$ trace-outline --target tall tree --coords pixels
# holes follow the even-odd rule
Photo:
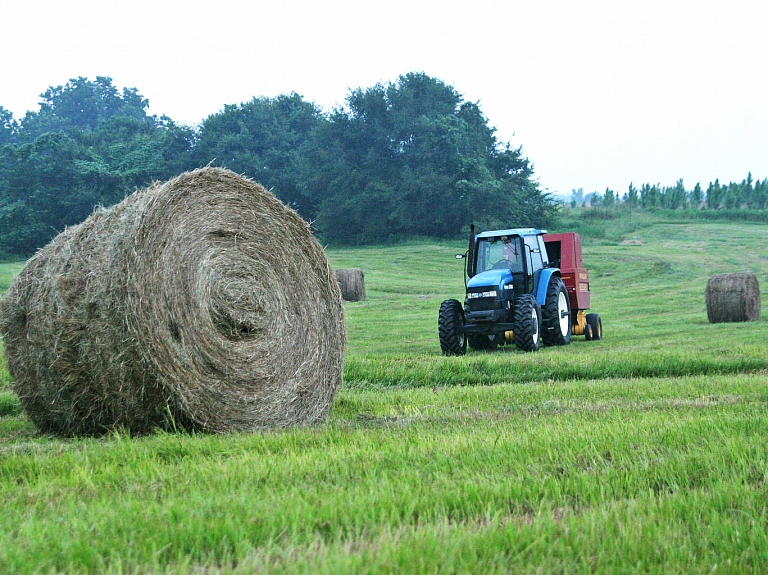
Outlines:
[[[613,207],[617,202],[616,195],[610,188],[606,188],[603,199],[602,204],[604,207],[609,208]]]
[[[38,112],[28,112],[21,121],[20,133],[29,141],[47,132],[70,132],[74,130],[85,131],[95,130],[100,123],[117,116],[130,117],[143,120],[147,119],[148,100],[142,97],[135,88],[124,88],[121,94],[113,84],[110,77],[98,76],[94,82],[82,77],[69,80],[65,86],[49,87],[41,96],[40,108]]]
[[[694,208],[699,209],[704,198],[704,194],[699,182],[697,182],[695,186],[690,195],[691,204]]]
[[[571,207],[583,206],[584,202],[584,192],[582,187],[577,190],[572,188],[571,197]]]
[[[399,77],[398,82],[350,91],[345,107],[334,110],[319,131],[309,165],[317,168],[309,180],[318,200],[317,226],[327,239],[344,242],[373,242],[395,237],[422,235],[437,237],[455,237],[470,221],[485,227],[519,225],[546,225],[556,208],[550,198],[541,192],[532,178],[532,169],[521,150],[499,143],[476,103],[466,102],[454,88],[420,72]]]
[[[630,182],[628,189],[628,191],[625,197],[625,202],[630,212],[632,212],[638,205],[639,201],[639,197],[638,190]]]
[[[708,187],[706,199],[707,207],[711,209],[719,209],[722,203],[723,197],[723,190],[718,178],[713,184],[711,181]]]
[[[755,182],[753,197],[753,207],[756,209],[765,209],[768,202],[768,180],[759,181],[759,180]]]
[[[272,98],[255,98],[246,103],[225,106],[223,110],[206,118],[200,126],[194,150],[194,160],[199,166],[213,163],[247,175],[271,189],[280,199],[296,208],[305,218],[312,219],[316,213],[315,198],[308,193],[302,174],[308,170],[304,163],[308,148],[313,145],[311,140],[314,130],[325,120],[320,109],[314,104],[306,101],[297,93]]]
[[[0,106],[0,146],[14,142],[17,136],[18,128],[18,122],[13,118],[13,114],[8,110]]]
[[[684,186],[683,180],[679,179],[673,187],[665,188],[662,197],[663,202],[662,205],[667,208],[672,209],[679,209],[686,206],[687,198],[687,193]]]
[[[98,78],[95,83],[79,78],[62,87],[48,89],[39,112],[27,114],[8,144],[0,146],[0,251],[25,256],[43,245],[56,233],[88,216],[96,205],[111,205],[132,191],[157,179],[166,179],[192,166],[190,155],[195,133],[189,128],[176,125],[170,119],[145,115],[146,102],[135,89],[124,89],[121,96],[108,78]]]
[[[737,209],[741,207],[743,199],[743,190],[742,186],[731,181],[728,185],[723,187],[723,206],[727,209]]]
[[[86,150],[66,134],[49,132],[38,138],[32,143],[15,146],[7,145],[0,148],[2,155],[0,180],[3,184],[0,195],[0,249],[5,252],[19,254],[30,253],[49,241],[51,237],[68,225],[79,222],[86,217],[99,200],[90,188],[79,185],[77,175],[76,160],[85,156]]]
[[[644,208],[655,208],[660,205],[661,193],[658,185],[642,184],[640,191],[640,205]]]

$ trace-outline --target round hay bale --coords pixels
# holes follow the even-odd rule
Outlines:
[[[761,307],[761,297],[757,279],[753,273],[714,274],[708,281],[705,293],[708,320],[712,323],[756,321],[760,317]]]
[[[117,427],[136,433],[178,428],[223,432],[314,423],[326,415],[342,376],[345,335],[341,294],[324,253],[305,222],[260,185],[226,170],[206,167],[139,191],[109,210],[98,210],[82,224],[65,230],[28,262],[0,304],[0,330],[4,336],[6,361],[23,408],[41,431],[65,435],[100,434]]]
[[[335,275],[340,287],[343,300],[352,302],[365,300],[365,293],[364,274],[362,270],[357,268],[346,268],[344,269],[335,269]]]

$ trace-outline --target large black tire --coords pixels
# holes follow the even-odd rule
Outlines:
[[[439,312],[438,325],[440,344],[443,355],[450,356],[464,355],[466,352],[467,342],[464,332],[463,334],[464,313],[460,302],[454,299],[450,299],[442,302]]]
[[[529,294],[523,294],[517,301],[515,305],[514,322],[514,337],[516,345],[519,349],[528,352],[536,351],[540,348],[541,342],[541,310],[533,295]]]
[[[490,336],[483,334],[470,333],[472,334],[467,334],[467,339],[469,347],[476,350],[487,350],[494,349],[497,344],[496,340],[491,340]]]
[[[542,337],[544,345],[552,346],[557,345],[568,345],[571,340],[571,323],[569,299],[566,287],[560,277],[552,277],[548,286],[545,304],[542,310],[542,322],[543,326]]]
[[[603,340],[603,332],[601,319],[599,314],[595,313],[586,314],[587,329],[585,332],[585,340],[590,341]]]

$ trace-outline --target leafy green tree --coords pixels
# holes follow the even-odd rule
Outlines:
[[[225,106],[223,110],[206,118],[201,125],[194,148],[193,158],[197,165],[215,164],[249,176],[272,190],[280,199],[296,208],[306,219],[313,219],[316,213],[315,197],[308,193],[303,177],[311,169],[305,165],[308,149],[314,145],[312,138],[314,132],[325,119],[316,104],[305,101],[298,93],[272,98],[255,98],[246,103]]]
[[[123,89],[122,94],[113,86],[111,78],[100,76],[94,82],[82,77],[70,80],[65,86],[51,87],[40,95],[41,100],[39,112],[28,112],[20,123],[20,133],[28,142],[47,132],[93,131],[101,123],[117,116],[147,119],[148,100],[142,97],[135,88]]]
[[[15,121],[11,112],[0,106],[0,146],[14,142],[17,136],[18,130],[18,122]]]
[[[28,113],[11,139],[15,142],[0,146],[0,251],[24,256],[45,244],[56,233],[85,219],[96,205],[111,205],[137,188],[146,186],[153,180],[168,178],[192,166],[190,152],[195,139],[192,129],[174,124],[170,119],[147,116],[145,110],[147,103],[135,89],[123,90],[122,97],[105,77],[92,83],[81,78],[62,87],[49,89],[44,95],[46,99],[38,113]]]
[[[78,185],[75,160],[85,154],[85,150],[73,139],[62,133],[48,133],[36,139],[33,143],[16,146],[8,145],[2,147],[3,185],[0,201],[0,249],[8,253],[20,254],[29,253],[48,242],[54,235],[68,225],[79,222],[87,216],[98,201],[91,189]]]
[[[476,103],[464,101],[454,88],[422,73],[412,73],[401,77],[394,83],[353,90],[346,99],[346,108],[335,109],[318,131],[308,166],[313,170],[306,182],[317,198],[318,211],[316,225],[326,239],[341,242],[372,242],[407,236],[456,237],[471,221],[482,227],[521,225],[546,225],[555,211],[555,203],[532,182],[532,169],[520,150],[499,143]]]
[[[99,175],[104,183],[110,187],[116,195],[115,201],[121,199],[125,193],[146,185],[154,180],[168,179],[194,166],[191,154],[195,136],[191,128],[180,126],[165,117],[158,119],[153,118],[141,119],[128,116],[116,116],[100,123],[96,130],[78,136],[79,141],[88,148],[89,159],[80,161],[80,169]]]

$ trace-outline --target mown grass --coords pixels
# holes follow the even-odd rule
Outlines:
[[[277,573],[400,572],[582,572],[663,568],[668,572],[703,572],[728,559],[733,571],[758,569],[768,547],[765,523],[768,421],[765,417],[766,389],[755,376],[654,380],[606,380],[560,384],[507,384],[483,388],[411,389],[341,393],[329,422],[321,428],[277,433],[187,437],[162,434],[137,440],[118,434],[104,440],[53,441],[34,438],[6,443],[0,482],[5,504],[0,535],[0,563],[11,572],[30,572],[30,558],[42,573],[52,568],[71,572],[136,570],[182,572],[194,566],[245,573],[261,567]]]
[[[435,331],[440,300],[462,295],[460,243],[406,245],[328,251],[334,265],[365,270],[367,301],[346,304],[349,343],[344,380],[327,422],[314,428],[221,436],[161,434],[133,438],[118,432],[105,438],[64,440],[37,435],[6,383],[0,383],[0,572],[17,573],[646,573],[759,573],[768,570],[768,368],[764,348],[765,319],[747,324],[707,324],[703,293],[711,273],[752,270],[765,285],[768,260],[765,225],[722,223],[673,223],[647,220],[641,225],[622,223],[593,243],[585,237],[585,260],[592,273],[593,309],[602,315],[607,339],[523,354],[512,348],[454,358],[441,358]]]

